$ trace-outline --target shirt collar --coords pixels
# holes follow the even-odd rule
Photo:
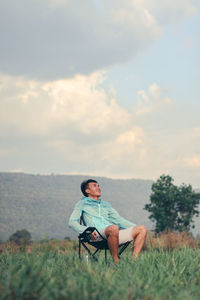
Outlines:
[[[93,202],[94,201],[96,203],[101,203],[102,199],[101,201],[101,198],[100,198],[97,200],[94,199],[89,197],[82,197],[81,201],[82,200],[87,200]]]

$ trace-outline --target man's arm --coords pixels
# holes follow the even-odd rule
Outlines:
[[[81,225],[80,224],[80,219],[82,212],[82,204],[80,200],[75,206],[75,207],[70,217],[68,225],[69,225],[69,227],[76,231],[76,232],[80,234],[81,233],[88,227]]]
[[[109,218],[110,222],[111,222],[116,225],[118,225],[120,229],[124,229],[134,226],[135,226],[137,225],[127,220],[120,216],[118,212],[113,208],[111,206],[109,214]]]

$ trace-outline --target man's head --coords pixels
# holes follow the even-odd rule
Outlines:
[[[81,190],[84,196],[93,198],[94,199],[98,200],[98,199],[101,195],[101,190],[96,180],[90,179],[87,180],[82,182],[81,185]]]

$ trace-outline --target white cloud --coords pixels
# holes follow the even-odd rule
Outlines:
[[[15,78],[2,75],[0,79],[1,83],[0,95],[2,99],[0,103],[0,119],[1,127],[0,131],[3,136],[7,130],[16,131],[26,134],[45,136],[56,132],[65,138],[69,137],[73,139],[73,135],[83,135],[89,141],[91,135],[97,136],[101,139],[102,137],[106,138],[117,135],[130,126],[131,122],[131,115],[117,104],[112,91],[106,93],[101,87],[101,83],[104,77],[104,73],[100,72],[87,76],[78,75],[71,79],[61,80],[47,83],[43,83],[35,81],[29,81],[22,78]]]
[[[144,130],[135,124],[133,115],[118,105],[115,98],[115,93],[112,89],[106,92],[101,85],[105,77],[105,72],[100,72],[85,76],[78,75],[73,78],[46,83],[31,80],[27,80],[21,77],[12,77],[1,75],[0,80],[1,84],[0,93],[0,134],[1,138],[5,143],[2,147],[3,151],[0,156],[5,158],[6,147],[12,150],[10,157],[28,156],[29,165],[31,162],[30,157],[34,156],[36,146],[38,149],[37,159],[42,162],[43,151],[45,151],[45,160],[53,160],[49,158],[50,152],[52,157],[57,161],[60,159],[67,161],[71,172],[80,172],[80,169],[85,169],[93,172],[104,172],[108,175],[113,175],[113,168],[119,170],[115,177],[119,176],[120,165],[124,165],[124,174],[126,169],[134,159],[135,154],[140,156],[144,151],[144,146],[143,141],[145,134]],[[13,166],[9,169],[24,169],[24,166],[17,165],[16,167]]]
[[[200,138],[200,128],[196,127],[193,129],[193,134],[192,135],[196,138]]]
[[[116,131],[128,125],[130,121],[130,115],[117,104],[113,94],[111,93],[106,94],[104,90],[99,87],[103,79],[102,77],[102,73],[95,73],[89,76],[83,76],[79,75],[71,79],[52,82],[44,85],[44,89],[53,101],[49,115],[49,122],[60,126],[70,124],[71,128],[73,123],[75,128],[84,134],[102,134],[107,135],[108,130]]]
[[[38,81],[28,80],[21,77],[0,76],[0,128],[1,146],[0,150],[1,168],[7,170],[23,170],[27,172],[46,173],[77,173],[115,177],[119,178],[136,177],[154,179],[158,178],[162,173],[168,173],[176,177],[182,178],[187,183],[194,174],[198,174],[199,162],[199,156],[196,151],[200,146],[200,127],[181,129],[169,128],[173,112],[177,118],[177,113],[166,95],[168,91],[155,83],[149,86],[148,93],[144,90],[139,92],[141,102],[133,112],[124,109],[116,102],[116,93],[112,89],[108,91],[104,89],[102,84],[106,77],[106,72],[97,72],[88,76],[78,75],[70,79],[42,83]],[[161,127],[156,119],[161,110],[167,121],[167,128]],[[150,113],[155,122],[155,127],[149,125],[147,117]]]
[[[198,169],[199,169],[199,174],[200,172],[200,155],[194,155],[194,156],[186,158],[184,158],[184,162],[186,165],[187,166],[191,168]]]
[[[159,87],[158,84],[154,83],[150,85],[148,93],[147,93],[143,90],[138,91],[138,106],[136,110],[136,114],[138,115],[142,115],[151,114],[154,112],[162,111],[172,107],[174,101],[168,97],[165,96],[166,92],[166,89]]]
[[[144,146],[143,144],[143,140],[145,135],[144,130],[140,127],[135,126],[135,127],[129,129],[129,130],[125,131],[120,134],[114,139],[110,141],[105,143],[102,150],[103,158],[107,160],[107,163],[114,161],[114,164],[117,164],[117,160],[120,165],[124,163],[125,160],[130,159],[130,157],[134,157],[134,153],[139,150],[139,152],[141,152]]]
[[[155,179],[158,178],[159,174],[170,174],[177,182],[179,185],[183,182],[188,183],[195,184],[196,187],[199,186],[199,180],[200,174],[198,149],[200,149],[199,128],[178,128],[164,129],[157,128],[157,130],[147,132],[149,133],[148,138],[145,143],[147,152],[147,156],[143,160],[144,164],[148,165],[148,170],[150,170],[152,175],[154,173]],[[180,110],[176,110],[176,117]],[[170,123],[170,114],[168,119]]]
[[[114,4],[114,8],[111,10],[112,16],[112,18],[115,24],[118,24],[119,28],[125,28],[132,31],[134,35],[138,37],[141,41],[144,38],[148,38],[148,36],[153,37],[158,37],[161,32],[160,32],[158,24],[156,20],[153,15],[149,13],[149,12],[146,8],[136,1],[124,1],[124,5],[123,6],[121,2],[116,8]],[[149,28],[152,28],[153,32],[149,35]],[[142,25],[143,29],[142,34],[139,30]]]
[[[197,14],[198,10],[197,8],[198,2],[198,0],[197,1],[193,0],[163,0],[158,3],[158,1],[156,0],[137,0],[137,2],[139,2],[141,6],[146,7],[149,11],[156,19],[158,23],[162,26],[167,26],[165,25],[170,24],[174,26],[180,25],[180,23],[184,21],[184,20],[192,15]]]
[[[71,77],[77,74],[88,74],[114,64],[126,62],[150,45],[159,38],[162,31],[162,22],[166,25],[172,22],[179,22],[196,12],[196,7],[191,1],[187,0],[166,1],[146,0],[110,0],[112,1],[103,0],[97,5],[91,1],[66,0],[44,0],[40,1],[28,0],[30,1],[22,0],[15,3],[12,0],[0,1],[0,10],[1,14],[0,21],[1,50],[0,63],[0,72],[8,74],[27,76],[34,79],[51,80],[55,80],[61,78]]]

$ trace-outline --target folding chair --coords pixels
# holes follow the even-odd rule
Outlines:
[[[107,250],[109,249],[107,241],[100,233],[95,227],[88,227],[85,231],[78,236],[79,242],[79,258],[81,258],[81,246],[83,246],[91,257],[95,260],[98,261],[97,257],[95,256],[100,250],[104,250],[105,252],[105,260],[107,264]],[[118,257],[120,258],[120,257],[123,252],[128,246],[131,242],[131,241],[126,242],[126,243],[119,245]],[[91,233],[93,232],[95,231],[98,233],[101,238],[101,240],[97,241],[92,241],[91,238]],[[83,212],[80,219],[80,224],[87,226],[85,223],[83,216]],[[93,252],[87,247],[87,243],[97,249]]]

